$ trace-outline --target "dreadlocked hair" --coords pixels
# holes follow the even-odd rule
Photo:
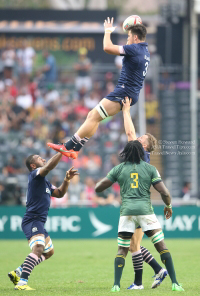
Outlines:
[[[136,141],[132,141],[128,142],[124,149],[119,155],[123,160],[125,162],[129,162],[139,164],[140,162],[140,160],[144,160],[144,150],[142,145],[139,141],[135,140]]]

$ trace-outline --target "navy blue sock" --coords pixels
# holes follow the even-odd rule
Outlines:
[[[133,253],[132,254],[132,259],[135,275],[134,284],[138,286],[142,285],[142,281],[143,265],[143,257],[140,249],[139,251],[137,251]]]
[[[83,139],[77,144],[76,145],[74,148],[74,151],[80,151],[87,142],[88,142],[89,138],[86,137]]]
[[[80,139],[78,135],[76,133],[75,135],[71,137],[71,138],[68,142],[64,143],[65,148],[68,150],[74,149],[74,148],[80,141]]]
[[[155,274],[158,274],[162,268],[154,258],[151,254],[145,247],[141,246],[140,248],[142,253],[143,258],[143,262],[144,261],[150,265],[154,270]]]

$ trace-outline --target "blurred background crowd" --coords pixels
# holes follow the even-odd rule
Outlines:
[[[33,48],[25,45],[21,50],[16,50],[9,45],[1,53],[1,68],[0,93],[1,97],[0,112],[0,148],[1,152],[0,159],[1,174],[0,199],[1,204],[24,204],[27,185],[27,170],[25,166],[25,160],[28,154],[39,154],[47,160],[51,157],[53,152],[46,145],[46,141],[61,142],[73,134],[84,121],[89,111],[97,105],[101,98],[114,89],[116,81],[112,72],[102,73],[104,79],[100,81],[92,78],[92,65],[87,55],[87,48],[79,48],[77,63],[73,64],[74,77],[67,77],[67,81],[61,81],[61,74],[57,68],[54,56],[46,50],[43,51],[44,66],[34,71],[34,61],[36,54]],[[60,201],[52,199],[52,206],[57,206],[57,202],[60,206],[77,205],[88,205],[93,206],[109,204],[120,205],[119,186],[114,185],[112,191],[97,198],[94,190],[95,182],[101,177],[108,173],[111,168],[119,163],[118,154],[126,142],[126,136],[124,132],[122,116],[118,116],[113,119],[109,119],[101,125],[96,135],[89,142],[80,154],[77,160],[72,161],[65,157],[57,167],[50,175],[50,181],[55,185],[59,185],[62,181],[66,170],[72,165],[79,170],[80,176],[73,179],[68,194]]]
[[[78,59],[71,69],[73,75],[67,75],[63,82],[62,77],[62,71],[57,67],[54,55],[45,49],[42,53],[44,64],[41,68],[34,69],[34,62],[37,54],[32,47],[28,47],[25,41],[22,48],[17,50],[9,45],[1,52],[0,93],[1,97],[0,114],[0,142],[1,192],[0,200],[2,204],[20,204],[25,202],[25,194],[27,186],[27,170],[24,164],[28,154],[39,154],[47,160],[51,157],[53,152],[46,145],[46,141],[61,142],[75,133],[78,128],[84,121],[89,111],[94,108],[103,97],[114,89],[122,63],[121,57],[117,57],[113,66],[112,72],[92,70],[92,63],[88,57],[86,48],[80,48],[77,53]],[[118,154],[125,144],[127,140],[124,129],[122,113],[118,115],[104,121],[100,126],[97,133],[88,143],[81,152],[77,160],[72,161],[64,157],[59,165],[50,175],[51,182],[55,185],[59,185],[68,167],[72,165],[79,170],[81,176],[75,178],[70,186],[69,192],[62,200],[58,201],[53,199],[52,206],[58,205],[62,206],[75,205],[88,205],[93,206],[110,204],[119,207],[120,201],[119,186],[115,184],[110,192],[97,198],[94,190],[95,182],[100,178],[106,175],[112,167],[120,163]],[[154,134],[154,127],[159,116],[157,102],[147,83],[147,93],[146,110],[149,129]],[[133,117],[137,126],[137,107],[134,107]]]
[[[25,166],[25,158],[31,154],[38,154],[47,160],[54,154],[45,144],[50,141],[55,143],[62,142],[74,134],[79,127],[84,121],[89,111],[94,108],[103,97],[112,91],[117,83],[122,64],[122,57],[118,57],[111,63],[102,64],[91,60],[88,49],[83,46],[77,49],[73,61],[67,66],[58,65],[56,52],[47,48],[39,51],[32,46],[29,39],[22,41],[20,48],[15,48],[8,38],[5,46],[1,47],[0,60],[0,204],[7,205],[25,205],[28,172]],[[49,175],[49,179],[55,186],[61,183],[67,169],[72,165],[79,170],[80,176],[73,179],[70,185],[69,191],[62,200],[52,199],[52,207],[85,206],[95,207],[107,205],[120,206],[120,194],[118,185],[114,184],[110,190],[97,196],[94,190],[95,183],[109,172],[111,168],[120,163],[118,155],[127,141],[124,129],[122,113],[103,121],[94,137],[90,140],[81,151],[77,160],[72,161],[64,156],[58,166]],[[149,50],[151,54],[151,61],[145,83],[145,96],[146,130],[159,139],[163,130],[163,100],[167,94],[168,99],[173,99],[174,94],[184,90],[186,97],[189,87],[187,75],[183,80],[181,67],[165,60],[157,51],[155,33],[149,25]],[[190,200],[190,177],[184,175],[175,185],[171,185],[175,196],[186,200]],[[158,153],[152,155],[152,162],[164,176],[168,185],[172,182],[166,172],[168,168],[162,155]],[[131,115],[137,131],[139,133],[138,112],[138,104],[132,108]],[[118,40],[124,39],[121,43],[125,44],[126,35]],[[170,173],[173,179],[178,174],[175,170],[174,175]],[[154,192],[153,199],[158,197]],[[177,167],[181,161],[177,160]]]

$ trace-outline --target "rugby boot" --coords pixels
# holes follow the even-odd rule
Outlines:
[[[59,144],[47,143],[48,147],[49,147],[58,152],[59,152],[65,156],[70,158],[75,159],[78,157],[78,151],[74,151],[73,149],[69,150],[67,150],[65,146],[63,145],[65,144]]]
[[[181,284],[177,285],[179,284],[173,283],[172,286],[172,291],[184,291],[184,289],[182,288]]]
[[[161,269],[160,271],[155,277],[154,281],[152,285],[152,288],[157,288],[162,282],[168,274],[167,270],[165,269]]]
[[[114,285],[111,290],[111,292],[119,292],[120,291],[120,287],[118,285]]]
[[[16,285],[14,289],[17,290],[36,290],[32,288],[27,285],[23,285],[19,286],[21,285]]]
[[[8,273],[8,277],[10,278],[10,281],[12,281],[14,285],[17,285],[20,279],[19,275],[18,277],[15,271],[12,271]]]
[[[129,290],[140,289],[144,289],[143,285],[139,285],[139,286],[134,284],[134,283],[130,285],[127,289]]]

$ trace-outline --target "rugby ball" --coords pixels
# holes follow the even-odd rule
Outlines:
[[[133,16],[129,16],[123,23],[123,31],[126,32],[127,32],[130,27],[137,24],[142,24],[142,19],[137,15],[131,15]]]

